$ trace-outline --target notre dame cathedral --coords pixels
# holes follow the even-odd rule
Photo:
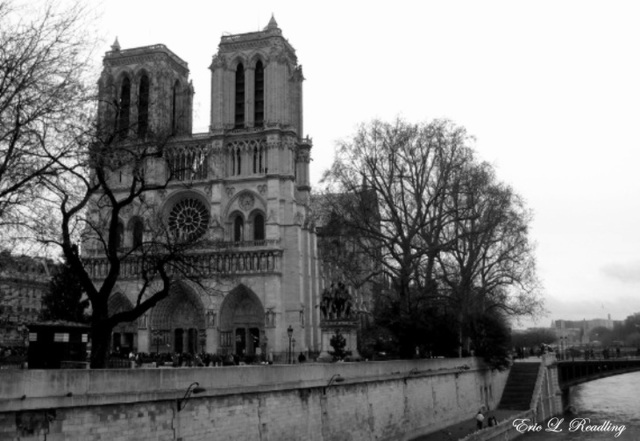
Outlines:
[[[98,120],[108,119],[110,110],[106,103],[120,103],[115,122],[142,139],[149,132],[170,134],[167,152],[155,165],[156,174],[177,169],[166,188],[146,197],[155,206],[169,229],[184,234],[206,237],[216,246],[198,252],[198,258],[235,276],[224,284],[216,277],[198,284],[185,280],[174,283],[170,294],[136,322],[120,324],[114,329],[113,348],[146,352],[199,352],[250,355],[269,354],[281,358],[294,344],[293,352],[321,352],[329,346],[321,329],[320,296],[332,281],[325,279],[318,255],[316,227],[312,219],[309,174],[311,140],[303,136],[302,70],[294,51],[273,18],[262,31],[223,36],[211,64],[211,105],[209,132],[192,134],[192,100],[194,92],[186,62],[162,44],[123,50],[116,41],[104,58],[104,69],[99,82],[100,102]],[[119,218],[122,248],[138,245],[149,232],[146,215],[133,206]],[[124,267],[109,304],[110,313],[132,307],[139,284],[135,271]],[[105,273],[95,261],[91,271],[97,284]],[[353,291],[354,307],[367,308],[359,292]],[[350,335],[347,343],[355,351],[355,335]]]

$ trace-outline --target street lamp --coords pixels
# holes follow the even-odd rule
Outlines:
[[[289,364],[291,364],[292,354],[292,343],[293,329],[291,325],[290,324],[287,330],[287,333],[289,341],[288,361]]]
[[[192,382],[188,387],[183,398],[177,401],[177,407],[178,413],[185,408],[188,401],[192,394],[197,394],[202,393],[206,391],[206,388],[200,387],[198,382]]]
[[[292,340],[292,345],[293,347],[291,361],[294,365],[295,363],[295,347],[296,341],[294,337]]]

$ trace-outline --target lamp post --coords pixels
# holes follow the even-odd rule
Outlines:
[[[192,382],[188,387],[182,399],[177,399],[177,411],[179,412],[185,408],[188,401],[192,394],[198,394],[202,393],[206,391],[206,388],[200,387],[198,382]]]
[[[295,347],[296,341],[294,337],[292,340],[292,345],[293,347],[291,359],[292,364],[295,364]]]
[[[289,341],[288,359],[288,363],[291,364],[291,358],[292,352],[291,354],[292,348],[292,343],[293,329],[290,324],[287,330],[287,333]]]

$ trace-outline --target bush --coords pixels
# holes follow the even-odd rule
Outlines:
[[[346,340],[338,329],[335,334],[330,338],[330,344],[334,351],[329,351],[329,354],[332,356],[334,361],[343,360],[347,356],[351,356],[351,351],[345,351],[344,349],[346,346]]]

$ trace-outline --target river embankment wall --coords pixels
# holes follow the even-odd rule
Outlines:
[[[508,373],[493,371],[476,358],[348,363],[191,368],[109,370],[0,370],[0,440],[97,441],[154,440],[254,440],[258,441],[305,440],[402,440],[433,432],[474,415],[481,406],[497,407]],[[184,400],[187,390],[195,381],[205,390]]]

